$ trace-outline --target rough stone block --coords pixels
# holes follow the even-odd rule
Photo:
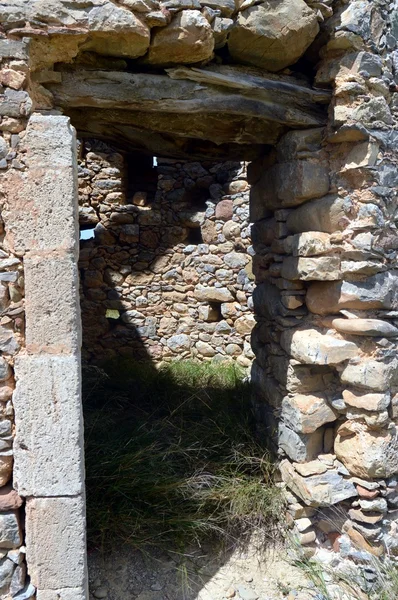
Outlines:
[[[26,344],[28,352],[32,353],[43,351],[59,354],[78,352],[81,345],[81,329],[78,270],[75,258],[70,255],[65,257],[26,257],[24,262],[25,272],[26,316]]]
[[[27,37],[21,41],[6,39],[0,39],[0,58],[13,58],[23,60],[27,59],[28,57],[27,53],[29,40],[28,42]]]
[[[68,250],[77,253],[79,236],[78,229],[77,165],[75,132],[70,123],[69,118],[61,116],[35,114],[30,118],[24,142],[27,151],[23,158],[29,168],[25,171],[12,170],[8,173],[4,189],[12,198],[8,213],[9,230],[8,234],[10,242],[18,253],[30,250]]]
[[[311,433],[326,423],[336,421],[336,415],[322,395],[308,395],[300,394],[292,398],[285,397],[282,404],[282,411],[281,415],[286,425],[298,433],[302,433],[306,434]]]
[[[321,428],[310,434],[300,434],[294,431],[281,422],[278,428],[278,445],[287,455],[291,459],[295,462],[302,463],[315,459],[323,450],[323,429]]]
[[[217,288],[204,286],[199,284],[195,288],[194,295],[197,300],[205,302],[216,303],[230,302],[235,299],[227,287],[221,287]]]
[[[291,240],[291,244],[293,256],[307,257],[321,255],[329,252],[332,248],[330,241],[330,235],[324,232],[312,231],[310,232],[304,232],[292,236]]]
[[[260,181],[254,187],[254,195],[258,204],[262,200],[266,209],[277,209],[283,207],[293,207],[315,198],[320,198],[327,194],[329,187],[329,174],[328,169],[319,164],[308,161],[299,160],[276,164],[267,171],[266,171]]]
[[[334,448],[335,453],[351,474],[364,479],[383,478],[392,476],[398,472],[398,430],[396,426],[392,424],[388,429],[372,430],[368,430],[365,425],[355,422],[348,422],[341,425],[337,431]]]
[[[306,203],[295,210],[287,217],[287,227],[293,233],[298,233],[310,231],[316,231],[330,233],[342,230],[349,224],[350,218],[354,217],[351,215],[352,203],[349,199],[340,198],[335,196],[326,196],[326,197]]]
[[[151,64],[175,64],[194,63],[211,58],[214,48],[214,40],[211,27],[206,18],[198,10],[185,10],[180,12],[167,27],[157,28],[153,34],[146,61]],[[195,39],[195,43],[191,42]]]
[[[312,313],[323,315],[336,313],[343,309],[357,309],[361,310],[382,308],[387,309],[398,309],[398,271],[394,270],[389,272],[379,273],[364,280],[358,281],[348,281],[325,283],[318,282],[311,285],[308,289],[306,300],[307,307]]]
[[[325,128],[312,128],[314,129],[290,131],[283,136],[277,146],[277,153],[279,162],[289,161],[302,158],[302,153],[315,153],[320,150]]]
[[[342,383],[351,386],[357,386],[360,388],[366,388],[378,392],[383,392],[387,391],[393,386],[397,385],[398,381],[398,360],[393,360],[389,362],[384,362],[373,360],[363,360],[357,364],[348,364],[343,370],[340,375]]]
[[[333,319],[332,324],[337,331],[351,335],[365,336],[370,337],[398,337],[398,328],[387,321],[379,319],[365,319],[361,318],[347,319],[336,318],[338,319]]]
[[[310,199],[323,197],[329,191],[329,173],[327,167],[313,162],[300,160],[282,163],[278,167],[278,196],[282,203],[285,207],[298,205]]]
[[[253,295],[253,301],[255,313],[260,316],[271,320],[283,312],[283,306],[281,302],[281,291],[275,286],[266,281],[257,286],[254,290]]]
[[[27,500],[26,509],[26,542],[27,560],[32,583],[40,590],[56,590],[64,588],[74,588],[80,591],[86,589],[87,580],[86,575],[86,558],[85,513],[84,500],[81,496],[66,498],[35,498]]]
[[[14,510],[9,510],[0,514],[0,548],[9,549],[16,548],[20,546],[22,542],[22,532],[19,520],[18,511]]]
[[[229,38],[229,50],[232,56],[237,62],[251,64],[272,71],[277,71],[296,62],[315,37],[319,29],[315,13],[301,0],[277,0],[276,2],[266,3],[259,6],[251,6],[240,12]]]
[[[282,333],[280,342],[283,349],[294,358],[304,364],[317,364],[319,365],[338,364],[344,361],[357,356],[358,352],[358,347],[354,343],[344,340],[339,339],[327,334],[323,334],[315,329],[300,329],[295,331],[287,330]]]
[[[288,257],[284,259],[281,272],[282,277],[289,280],[300,280],[304,281],[319,280],[339,280],[341,277],[340,263],[341,265],[340,257],[334,256],[325,256],[316,258],[298,257]]]
[[[340,474],[333,470],[329,470],[324,473],[307,477],[303,477],[297,473],[292,465],[286,460],[280,464],[281,474],[289,489],[295,493],[306,505],[315,506],[328,506],[336,504],[350,498],[357,496],[356,488],[352,482],[344,479]]]
[[[14,398],[16,433],[14,445],[14,482],[19,494],[26,497],[37,496],[74,495],[82,492],[84,484],[84,469],[82,452],[83,444],[83,435],[80,392],[80,365],[78,356],[58,356],[42,355],[40,356],[22,356],[16,359],[15,368],[17,382]]]

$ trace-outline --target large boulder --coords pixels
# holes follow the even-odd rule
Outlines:
[[[316,14],[303,0],[267,0],[260,5],[248,8],[240,13],[237,19],[235,27],[231,31],[228,43],[230,53],[236,61],[253,65],[272,71],[278,71],[296,62],[303,54],[315,38],[319,30]]]
[[[150,47],[145,62],[156,65],[166,65],[196,63],[212,58],[214,47],[214,39],[212,29],[206,18],[197,10],[184,10],[177,14],[172,21],[167,27],[155,29],[153,35]]]
[[[95,7],[89,12],[88,21],[88,26],[90,31],[90,35],[84,45],[84,50],[92,50],[101,55],[136,58],[144,55],[149,47],[150,39],[150,31],[147,25],[139,18],[128,10],[110,3],[104,5]]]

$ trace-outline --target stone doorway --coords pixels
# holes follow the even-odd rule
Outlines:
[[[4,172],[4,308],[11,311],[25,281],[27,331],[12,311],[4,322],[4,398],[13,404],[2,420],[12,432],[15,410],[14,487],[26,509],[28,566],[39,600],[55,596],[85,598],[84,506],[79,378],[80,352],[77,264],[77,223],[76,148],[67,113],[82,136],[104,138],[128,149],[180,160],[244,160],[249,162],[254,249],[253,272],[259,284],[253,298],[258,321],[252,339],[257,358],[253,372],[259,418],[275,436],[297,536],[312,554],[325,547],[345,551],[333,557],[333,567],[349,568],[358,546],[368,555],[396,554],[397,389],[396,200],[396,25],[391,2],[343,2],[288,0],[255,3],[189,4],[95,0],[87,4],[56,1],[49,3],[5,2],[1,20],[2,81],[1,94],[1,168]],[[12,464],[11,450],[3,451],[4,482],[10,486]],[[21,541],[19,512],[13,508],[14,539],[6,542],[17,548]],[[329,507],[337,504],[344,518],[330,530]],[[274,43],[256,29],[270,22]],[[281,29],[278,24],[292,9],[297,18]],[[13,395],[14,369],[19,386]],[[306,52],[304,61],[294,64]]]

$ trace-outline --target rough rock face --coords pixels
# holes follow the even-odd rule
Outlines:
[[[334,448],[336,455],[344,464],[352,475],[365,479],[389,477],[397,473],[398,465],[398,438],[396,427],[392,426],[387,430],[382,429],[376,430],[369,430],[358,424],[350,426],[343,424],[337,431],[337,435]]]
[[[214,47],[214,39],[212,29],[207,19],[201,14],[199,10],[184,10],[175,17],[167,27],[157,29],[154,34],[146,60],[147,63],[157,65],[191,64],[211,59]]]
[[[316,14],[308,6],[303,0],[267,0],[260,4],[246,9],[239,13],[236,23],[229,36],[228,47],[233,58],[238,62],[255,65],[271,71],[278,71],[296,62],[302,55],[315,38],[319,30]]]
[[[211,59],[214,47],[223,48],[228,42],[232,57],[238,62],[257,66],[272,71],[277,71],[297,61],[314,39],[319,30],[318,23],[319,15],[302,0],[268,0],[257,6],[245,7],[230,1],[220,2],[178,1],[174,2],[153,0],[144,2],[101,0],[92,0],[87,4],[76,1],[68,2],[64,0],[41,1],[17,0],[3,3],[0,15],[0,22],[6,30],[18,35],[39,32],[43,34],[48,30],[54,37],[50,44],[46,55],[36,55],[37,64],[48,65],[56,61],[69,60],[82,49],[94,51],[101,55],[131,58],[144,57],[144,61],[150,64],[166,66],[170,64],[192,64]],[[73,33],[69,39],[62,36],[63,33]],[[30,27],[24,29],[25,23],[35,23]]]

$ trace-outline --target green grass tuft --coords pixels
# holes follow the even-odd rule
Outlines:
[[[269,533],[279,516],[282,503],[281,495],[273,483],[273,464],[266,450],[255,440],[250,401],[250,386],[244,379],[244,371],[232,364],[197,363],[193,361],[174,362],[157,370],[149,365],[124,361],[107,365],[102,369],[87,366],[83,371],[86,442],[87,501],[89,545],[107,547],[125,542],[139,548],[150,545],[183,547],[192,542],[214,537],[229,541],[243,539],[260,528]]]

